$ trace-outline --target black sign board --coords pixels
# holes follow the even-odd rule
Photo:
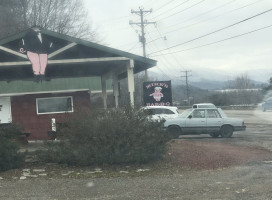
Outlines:
[[[153,81],[151,82],[144,82],[143,85],[143,94],[144,106],[172,106],[172,98],[171,85],[171,81]]]

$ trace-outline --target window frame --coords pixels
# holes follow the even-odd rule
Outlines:
[[[62,96],[60,97],[50,97],[40,98],[36,98],[36,111],[37,115],[52,114],[66,113],[70,113],[74,112],[73,96]],[[39,100],[52,99],[56,99],[59,98],[70,98],[71,100],[71,111],[63,111],[53,112],[49,112],[39,113],[38,110],[39,112],[38,107],[38,102]]]

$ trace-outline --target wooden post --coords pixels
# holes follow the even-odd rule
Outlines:
[[[103,99],[104,109],[107,109],[107,98],[106,83],[106,77],[102,75],[101,78],[102,91],[102,95]]]
[[[118,75],[115,73],[113,76],[113,92],[115,100],[115,105],[117,109],[119,105],[118,97],[119,97],[118,79]]]
[[[128,89],[130,96],[130,103],[131,107],[134,107],[134,89],[135,91],[134,82],[134,60],[129,60],[127,63],[127,68],[128,84]]]

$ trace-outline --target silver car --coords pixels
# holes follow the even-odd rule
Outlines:
[[[175,138],[179,138],[179,135],[196,134],[209,134],[213,137],[217,137],[221,134],[221,137],[228,138],[232,136],[234,131],[245,131],[246,127],[242,119],[232,118],[228,118],[225,114],[221,108],[193,108],[185,110],[184,112],[177,117],[173,119],[166,119],[164,124],[164,128]]]

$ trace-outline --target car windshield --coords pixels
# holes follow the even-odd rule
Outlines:
[[[186,109],[188,110],[184,110],[180,115],[179,113],[179,117],[184,118],[188,117],[188,116],[192,111],[194,109]]]

